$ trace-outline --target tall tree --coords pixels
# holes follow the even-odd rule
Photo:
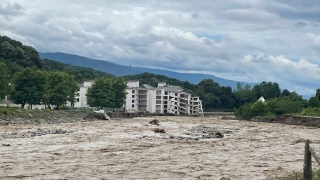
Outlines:
[[[290,95],[290,91],[286,89],[284,89],[281,94],[282,98],[284,96],[289,96]]]
[[[279,97],[281,94],[281,92],[278,84],[276,83],[268,82],[264,81],[260,83],[260,89],[261,97],[262,95],[265,99],[269,99]]]
[[[113,109],[114,112],[114,108],[122,108],[125,102],[126,98],[126,84],[127,84],[126,80],[122,77],[118,77],[113,79],[112,90],[114,92]]]
[[[251,85],[238,82],[237,85],[237,89],[235,91],[235,96],[245,103],[247,103],[250,98],[252,98],[253,93],[252,93],[251,89]]]
[[[317,96],[320,102],[320,89],[319,87],[316,91],[316,98]]]
[[[311,97],[308,102],[308,105],[311,107],[320,107],[320,102],[318,98],[316,97]]]
[[[92,107],[96,107],[100,108],[105,107],[113,107],[113,101],[115,97],[115,93],[112,91],[112,87],[113,81],[111,78],[106,78],[100,77],[102,78],[97,78],[90,88],[88,90],[86,95],[87,97],[87,103]]]
[[[0,91],[0,100],[2,99],[9,94],[9,76],[7,72],[7,69],[5,64],[0,62],[0,82],[1,86]]]
[[[47,74],[44,72],[39,70],[35,70],[30,68],[25,68],[24,70],[15,74],[13,80],[14,87],[14,91],[12,93],[11,99],[17,104],[21,104],[23,108],[27,102],[30,106],[32,109],[32,105],[40,104],[42,102],[42,98],[45,92],[46,92],[47,84]]]
[[[204,99],[203,101],[206,108],[216,108],[220,107],[221,101],[219,97],[216,97],[213,93],[209,93],[207,94],[206,94]]]
[[[48,89],[45,93],[43,97],[43,102],[46,102],[46,99],[49,104],[54,105],[59,109],[60,106],[65,104],[69,100],[72,104],[75,100],[75,92],[76,92],[78,88],[77,83],[74,78],[74,76],[67,74],[63,72],[50,72],[48,76]]]
[[[198,83],[198,87],[201,87],[206,94],[208,93],[212,93],[216,96],[220,96],[221,94],[221,88],[219,84],[211,79],[205,79],[203,80]]]

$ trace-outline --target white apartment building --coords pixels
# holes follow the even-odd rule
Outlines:
[[[127,111],[147,111],[151,113],[165,113],[181,115],[193,115],[202,116],[203,114],[202,101],[197,97],[192,97],[191,94],[184,92],[182,88],[178,86],[169,86],[164,82],[159,82],[157,88],[152,87],[148,85],[144,85],[140,88],[139,81],[128,81],[126,90],[127,94],[126,100],[124,106]],[[73,106],[76,107],[88,107],[86,95],[88,88],[91,87],[94,81],[86,81],[80,85],[76,95],[76,100]],[[71,102],[67,102],[67,106],[71,106]]]
[[[139,81],[128,81],[126,90],[127,94],[126,102],[125,106],[126,110],[143,111],[147,111],[153,113],[165,113],[181,115],[193,115],[202,116],[203,114],[202,101],[197,97],[192,97],[191,94],[184,92],[182,88],[178,86],[169,86],[165,84],[167,83],[162,82],[158,83],[158,87],[156,88],[147,85],[139,86]]]
[[[67,102],[67,106],[80,107],[89,107],[89,105],[87,103],[87,99],[86,94],[89,87],[91,87],[94,81],[95,80],[89,80],[91,81],[86,81],[82,84],[77,85],[79,86],[77,93],[76,91],[76,95],[75,97],[76,101],[75,102],[72,106],[70,102]]]

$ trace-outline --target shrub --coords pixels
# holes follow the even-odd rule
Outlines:
[[[9,113],[10,115],[10,110],[7,108],[0,108],[0,113],[8,115]]]

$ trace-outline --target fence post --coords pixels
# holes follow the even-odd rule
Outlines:
[[[309,145],[310,141],[308,140],[306,140],[305,145],[304,163],[304,167],[303,174],[304,180],[312,180],[312,167],[311,154],[309,150],[310,146]]]

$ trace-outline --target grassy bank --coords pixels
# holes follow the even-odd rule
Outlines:
[[[9,107],[10,108],[4,107],[0,107],[0,125],[15,124],[24,124],[45,123],[51,123],[70,122],[81,121],[88,113],[89,112],[81,111],[75,111],[55,110],[51,110],[37,109],[29,110],[21,108]]]

